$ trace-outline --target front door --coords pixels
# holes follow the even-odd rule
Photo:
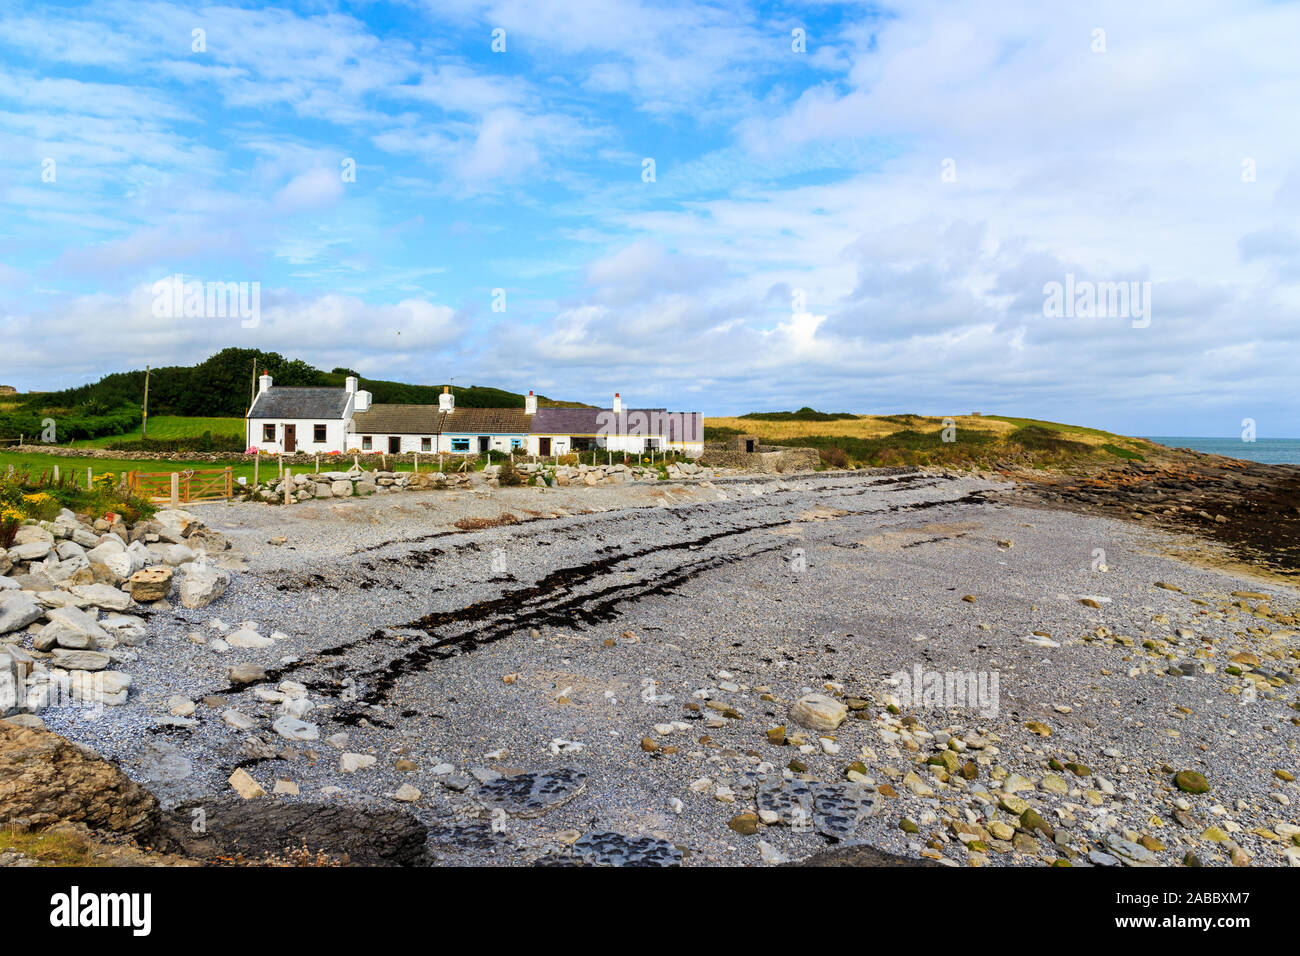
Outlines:
[[[539,438],[539,454],[543,457],[547,457],[551,455],[551,439],[548,437]]]
[[[392,454],[396,454],[400,453],[400,436],[390,436],[388,439],[388,453]]]
[[[478,450],[480,454],[484,454],[488,452],[490,447],[490,440],[488,436],[478,436]]]
[[[296,451],[296,425],[292,424],[284,424],[284,453],[292,453]]]

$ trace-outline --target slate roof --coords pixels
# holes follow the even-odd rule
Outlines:
[[[478,408],[467,407],[455,409],[453,412],[442,415],[440,434],[479,434],[488,435],[495,434],[524,435],[529,433],[531,416],[527,415],[522,408]]]
[[[347,405],[347,391],[341,388],[272,386],[258,394],[248,414],[248,419],[306,419],[337,420],[342,418]]]
[[[599,428],[598,417],[603,410],[594,408],[539,408],[532,417],[531,434],[566,435],[596,435]]]
[[[437,405],[421,404],[372,404],[368,410],[353,414],[354,432],[358,434],[414,434],[431,436],[438,433],[440,413]]]
[[[635,436],[660,437],[674,441],[703,441],[703,414],[697,412],[673,413],[665,419],[666,408],[650,409],[623,409],[616,433]],[[549,435],[597,435],[602,433],[602,427],[609,431],[611,410],[588,408],[543,408],[533,416],[531,433]],[[644,414],[645,418],[629,419],[637,413]]]

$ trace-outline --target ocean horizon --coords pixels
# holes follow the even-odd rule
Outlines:
[[[1243,441],[1240,437],[1145,436],[1141,437],[1171,447],[1188,448],[1195,451],[1220,455],[1269,464],[1300,464],[1300,438],[1259,438],[1252,442]]]

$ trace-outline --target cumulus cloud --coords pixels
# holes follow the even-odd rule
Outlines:
[[[1232,7],[1109,0],[1080,9],[991,0],[969,18],[936,1],[789,10],[747,2],[449,0],[423,6],[427,21],[406,32],[357,14],[109,3],[70,14],[0,14],[0,45],[8,56],[0,85],[0,199],[14,245],[0,249],[1,328],[19,343],[25,385],[56,385],[96,368],[194,359],[252,334],[280,352],[422,382],[450,376],[598,402],[617,389],[634,401],[728,412],[808,404],[861,411],[1003,411],[1078,420],[1136,432],[1229,433],[1245,415],[1295,434],[1294,390],[1281,356],[1296,349],[1300,300],[1300,131],[1276,118],[1294,112],[1300,8],[1259,1]],[[218,279],[264,279],[263,324],[256,330],[152,322],[134,315],[140,284],[176,271]],[[1127,317],[1053,318],[1044,312],[1044,286],[1064,281],[1150,283],[1151,325],[1136,329]],[[185,42],[197,18],[208,32],[208,53],[194,56]],[[47,326],[78,347],[51,351],[31,337]],[[40,159],[58,158],[58,183],[39,182]],[[807,54],[790,50],[791,27],[807,27]],[[508,53],[489,52],[490,30],[506,29]],[[509,290],[507,313],[489,310],[495,289]],[[357,161],[356,183],[338,177],[342,158]],[[641,180],[641,158],[656,158],[657,180]]]

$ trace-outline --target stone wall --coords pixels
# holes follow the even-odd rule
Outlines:
[[[744,471],[764,473],[786,473],[815,470],[820,464],[820,455],[815,448],[759,446],[762,450],[752,453],[732,450],[724,445],[718,446],[709,445],[699,463],[716,468],[732,468]]]

